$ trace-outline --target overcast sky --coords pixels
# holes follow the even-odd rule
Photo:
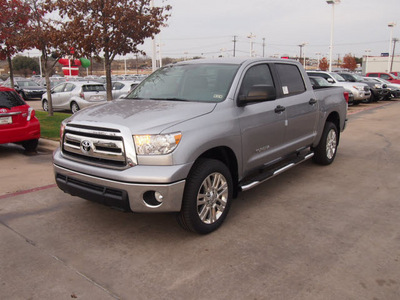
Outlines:
[[[263,38],[265,38],[264,56],[285,55],[295,56],[300,54],[300,44],[306,43],[303,49],[307,57],[317,57],[317,53],[328,58],[332,18],[332,5],[327,4],[325,0],[232,0],[228,1],[208,0],[154,0],[155,6],[168,4],[172,5],[171,16],[168,22],[168,27],[162,29],[161,34],[157,36],[156,40],[161,46],[161,53],[163,57],[191,57],[195,56],[216,57],[220,55],[233,56],[234,36],[236,36],[236,56],[250,56],[250,42],[249,35],[253,33],[254,51],[256,56],[263,56]],[[343,57],[347,52],[359,57],[366,54],[365,50],[370,50],[369,56],[379,55],[383,52],[388,52],[391,30],[394,37],[400,38],[400,0],[342,0],[340,4],[335,5],[334,38],[333,54],[335,58],[339,55]],[[151,41],[149,39],[142,48],[150,57],[152,54]],[[392,22],[398,23],[392,30],[387,25]],[[400,54],[400,41],[396,46],[396,53]]]

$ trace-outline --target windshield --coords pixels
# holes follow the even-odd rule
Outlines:
[[[358,82],[364,81],[364,78],[361,76],[357,74],[353,74],[353,75]]]
[[[226,97],[234,77],[240,65],[230,64],[204,64],[195,64],[175,65],[167,66],[156,71],[135,88],[127,97],[129,99],[146,99],[161,100],[184,101],[218,102],[223,101]]]
[[[37,87],[39,86],[36,82],[32,81],[17,81],[18,85],[21,87]]]
[[[335,80],[339,82],[345,82],[345,79],[343,77],[338,74],[334,73],[330,73],[332,77],[334,77]]]
[[[25,103],[19,96],[16,92],[12,91],[0,91],[0,108],[7,108],[9,109],[13,107],[18,106],[25,105]]]

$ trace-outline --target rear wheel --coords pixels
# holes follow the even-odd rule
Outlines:
[[[314,155],[313,160],[317,163],[323,165],[328,165],[332,163],[336,155],[339,139],[339,135],[338,130],[334,123],[330,122],[326,122],[321,139],[318,145],[314,149]]]
[[[202,234],[207,234],[217,229],[222,224],[228,213],[231,203],[233,188],[232,178],[228,167],[220,161],[212,159],[200,159],[194,166],[187,179],[183,198],[182,209],[178,217],[178,222],[184,229]]]
[[[38,145],[38,139],[32,139],[34,140],[30,140],[24,141],[22,142],[22,146],[24,147],[26,151],[31,152],[35,151]]]
[[[48,104],[47,100],[43,100],[42,105],[42,107],[44,111],[48,111]]]
[[[71,105],[71,112],[74,114],[78,111],[80,110],[79,106],[76,102],[72,102]]]

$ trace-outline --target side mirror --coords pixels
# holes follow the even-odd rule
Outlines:
[[[334,80],[331,78],[327,78],[327,81],[332,84],[334,83]]]
[[[253,85],[247,95],[240,95],[239,98],[239,106],[243,106],[250,102],[272,101],[276,99],[276,91],[274,86],[260,84],[258,85]]]
[[[382,87],[383,88],[387,88],[387,84],[383,84]]]

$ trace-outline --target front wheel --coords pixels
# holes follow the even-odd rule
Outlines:
[[[330,122],[326,122],[321,139],[317,147],[313,148],[314,154],[313,160],[317,163],[323,165],[328,165],[332,163],[336,155],[339,139],[339,135],[338,130],[334,123]]]
[[[178,216],[178,222],[184,229],[202,234],[207,234],[217,229],[222,224],[228,213],[230,206],[233,193],[233,184],[231,175],[227,166],[220,161],[212,159],[200,159],[194,166],[187,179],[183,198],[182,209]]]

